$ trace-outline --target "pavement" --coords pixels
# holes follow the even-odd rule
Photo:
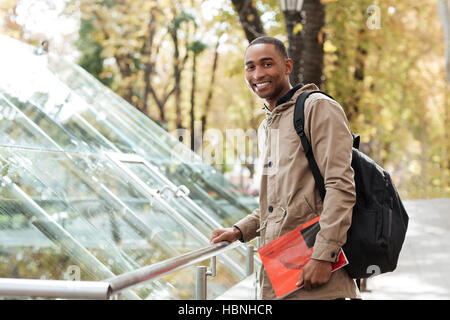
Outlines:
[[[431,200],[418,200],[402,201],[409,216],[409,222],[408,229],[396,270],[392,272],[369,278],[367,282],[367,291],[361,293],[362,299],[368,300],[450,300],[450,272],[450,199],[433,199]],[[255,300],[255,280],[254,276],[246,279],[216,299],[221,300],[235,299],[240,300]]]
[[[445,300],[450,299],[450,199],[433,199],[431,200],[418,200],[404,201],[404,205],[410,219],[406,236],[399,259],[397,269],[390,273],[382,274],[367,280],[367,288],[371,292],[362,292],[362,298],[368,300],[378,300],[382,299],[393,300]]]

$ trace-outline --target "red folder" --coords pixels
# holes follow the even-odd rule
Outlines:
[[[320,229],[319,221],[319,217],[316,218],[293,230],[274,240],[259,248],[258,251],[265,269],[274,289],[275,293],[278,298],[282,298],[303,287],[303,285],[297,288],[296,284],[303,268],[311,258],[317,233]],[[337,262],[332,264],[332,272],[348,264],[348,260],[341,248]]]

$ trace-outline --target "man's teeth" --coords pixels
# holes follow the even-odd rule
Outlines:
[[[258,87],[263,86],[269,84],[269,82],[265,82],[264,83],[260,83],[254,84]]]

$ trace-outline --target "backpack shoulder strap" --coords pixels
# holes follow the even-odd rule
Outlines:
[[[315,180],[315,185],[318,190],[323,201],[325,197],[326,192],[323,178],[319,170],[313,154],[311,146],[309,142],[306,137],[304,130],[305,121],[304,110],[305,102],[309,95],[315,93],[321,93],[333,99],[332,97],[325,93],[321,91],[311,91],[307,92],[304,92],[300,94],[296,101],[293,120],[295,129],[300,138],[305,154],[308,160],[309,166],[311,170]]]

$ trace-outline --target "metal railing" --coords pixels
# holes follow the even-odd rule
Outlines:
[[[111,295],[111,291],[109,283],[100,281],[75,281],[53,280],[25,279],[20,279],[2,278],[0,281],[0,296],[13,297],[49,298],[85,299],[109,299]]]
[[[155,280],[160,277],[190,266],[205,260],[211,258],[210,272],[205,266],[197,266],[196,299],[206,299],[207,293],[207,276],[215,277],[216,271],[216,256],[224,252],[242,245],[242,243],[238,241],[231,243],[223,241],[212,245],[135,270],[101,281],[76,281],[54,280],[24,279],[0,278],[0,296],[7,297],[55,298],[76,299],[110,299],[114,296],[120,296],[122,291],[151,280]],[[246,260],[246,275],[249,276],[254,272],[254,251],[253,246],[248,246]]]

